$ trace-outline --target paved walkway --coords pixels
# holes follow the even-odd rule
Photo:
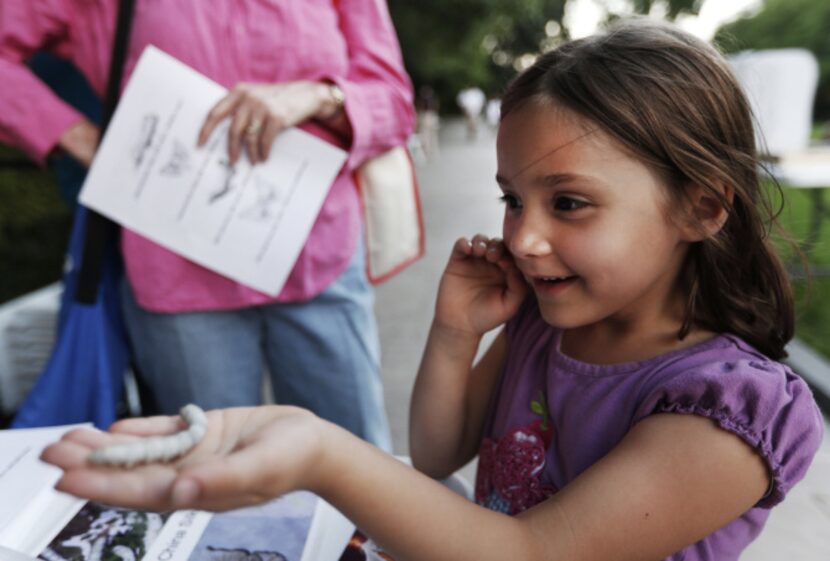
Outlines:
[[[498,200],[499,192],[494,179],[496,168],[493,132],[483,127],[476,142],[467,142],[460,123],[452,122],[443,126],[441,133],[441,152],[419,168],[424,217],[427,234],[427,255],[403,274],[378,287],[376,308],[380,324],[386,401],[392,427],[395,453],[408,454],[407,432],[410,393],[431,319],[436,288],[454,239],[479,232],[495,235],[500,233],[502,208]],[[785,559],[804,561],[830,561],[830,435],[823,446],[821,459],[815,463],[804,482],[794,489],[787,500],[773,511],[765,532],[742,556],[741,561],[778,561]],[[473,464],[461,471],[469,481],[473,480],[474,468]]]
[[[407,435],[409,398],[431,320],[437,287],[452,245],[457,238],[480,232],[495,235],[500,233],[502,208],[498,198],[500,194],[494,179],[496,171],[494,137],[490,129],[482,129],[478,143],[464,142],[464,131],[460,123],[453,123],[443,130],[441,152],[418,168],[426,236],[426,255],[403,273],[377,288],[376,309],[380,326],[383,360],[383,372],[395,451],[404,454],[408,453]]]

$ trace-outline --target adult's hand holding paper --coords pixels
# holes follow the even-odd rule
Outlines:
[[[295,263],[331,185],[347,156],[346,152],[294,127],[278,135],[268,160],[253,167],[245,157],[232,166],[228,161],[227,136],[228,121],[218,128],[205,146],[197,149],[196,140],[207,113],[227,92],[224,88],[151,45],[144,51],[126,88],[80,193],[80,202],[124,226],[197,263],[244,284],[273,296],[279,293]]]

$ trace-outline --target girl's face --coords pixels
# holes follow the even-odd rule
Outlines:
[[[668,218],[669,198],[660,178],[598,127],[565,109],[530,102],[509,114],[501,123],[497,142],[499,183],[506,203],[503,227],[504,242],[535,293],[544,319],[551,325],[567,329],[603,326],[626,332],[654,328],[676,320],[682,315],[682,299],[676,287],[678,274],[688,247],[683,230]]]

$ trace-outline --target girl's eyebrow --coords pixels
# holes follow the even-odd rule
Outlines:
[[[540,176],[534,179],[534,183],[540,185],[547,187],[553,187],[565,182],[579,180],[591,180],[590,176],[565,172],[567,173],[556,173]],[[496,182],[501,186],[510,186],[510,183],[508,179],[496,173]]]
[[[553,187],[563,183],[572,181],[590,179],[590,176],[573,173],[556,173],[538,177],[535,179],[535,183],[548,187]]]

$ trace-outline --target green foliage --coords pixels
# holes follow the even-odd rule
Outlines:
[[[665,9],[668,18],[673,20],[682,13],[693,14],[697,14],[702,6],[704,0],[632,0],[634,12],[640,14],[648,14],[655,6],[659,5]]]
[[[791,264],[794,271],[794,286],[796,294],[796,336],[821,353],[830,358],[830,339],[827,334],[830,324],[830,220],[825,216],[819,230],[819,237],[804,247],[811,271],[806,278],[801,271],[800,260],[787,242],[779,240],[779,246],[781,254],[787,263]],[[816,201],[814,197],[822,197],[825,208],[830,207],[830,194],[823,190],[784,188],[785,207],[779,218],[781,223],[797,242],[803,243],[808,240],[814,227]]]
[[[61,199],[52,173],[41,169],[16,165],[12,167],[0,164],[0,253],[0,303],[46,285],[60,279],[71,223],[70,211]],[[7,148],[0,146],[0,162],[13,162],[17,164],[25,162],[25,157]]]
[[[805,48],[813,52],[819,60],[820,68],[820,76],[814,114],[817,119],[830,119],[830,2],[811,0],[766,0],[761,10],[755,15],[738,20],[719,29],[714,39],[725,52],[735,52],[746,49]]]
[[[547,21],[557,22],[553,29],[565,33],[562,23],[565,0],[389,0],[390,11],[394,20],[408,70],[416,86],[429,85],[437,92],[444,110],[455,111],[454,97],[458,91],[470,85],[477,85],[491,95],[500,93],[506,82],[515,73],[514,60],[525,53],[537,53],[545,47]]]
[[[479,86],[489,95],[499,95],[512,77],[536,54],[549,50],[570,37],[564,21],[567,0],[387,0],[397,30],[407,68],[417,88],[424,85],[432,87],[437,94],[444,112],[456,112],[455,96],[458,91],[471,85]],[[636,13],[647,13],[658,5],[672,19],[681,13],[697,13],[703,0],[639,0],[633,3]],[[625,16],[615,13],[611,19]]]

